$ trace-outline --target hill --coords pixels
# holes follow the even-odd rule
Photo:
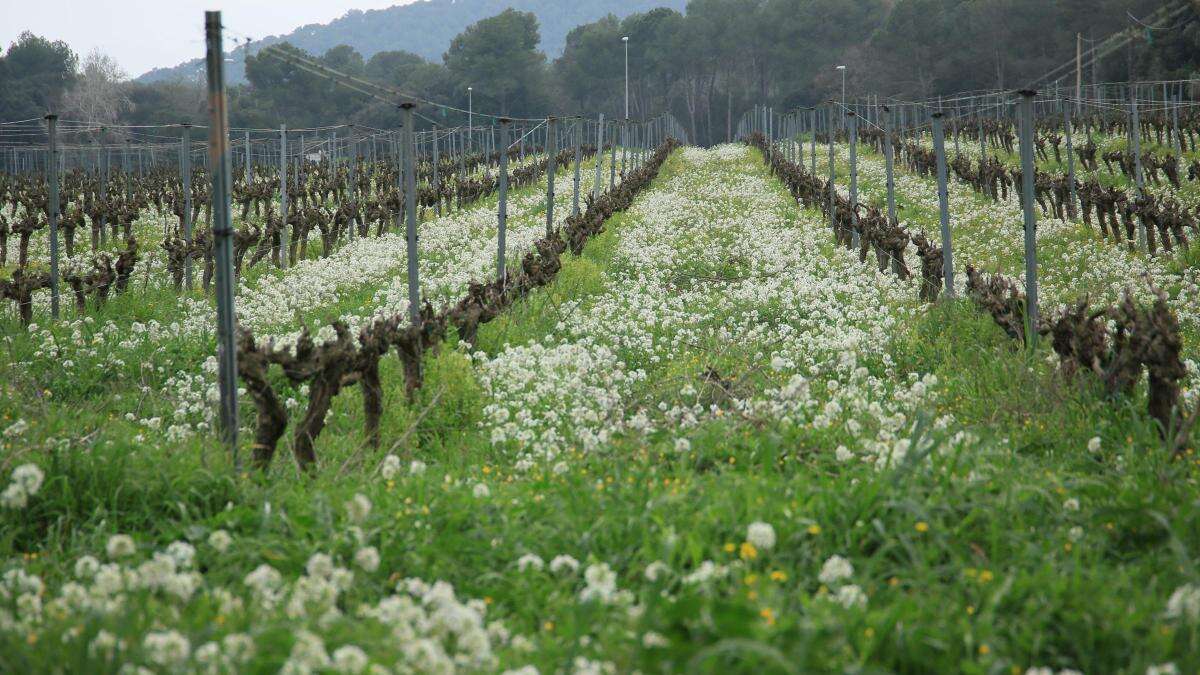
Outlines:
[[[284,35],[270,36],[250,43],[248,50],[253,54],[265,46],[286,41],[311,53],[318,54],[343,43],[353,47],[366,58],[385,50],[406,50],[437,62],[454,37],[471,24],[511,8],[534,13],[538,18],[541,30],[542,50],[552,58],[562,53],[567,33],[576,26],[613,14],[620,18],[659,7],[670,7],[683,12],[687,0],[576,0],[568,3],[557,0],[420,0],[411,4],[370,11],[353,10],[328,24],[308,24]],[[153,69],[135,80],[145,83],[198,77],[203,75],[203,59],[195,59],[173,67]],[[229,83],[244,82],[241,47],[226,73]]]

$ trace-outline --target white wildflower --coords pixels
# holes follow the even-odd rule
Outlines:
[[[358,550],[354,555],[355,562],[360,568],[369,573],[377,570],[380,564],[380,556],[377,549],[373,546],[366,546]]]
[[[670,572],[670,568],[662,561],[654,561],[645,567],[644,575],[647,580],[651,582],[655,582]]]
[[[183,665],[188,659],[190,655],[190,643],[186,637],[174,630],[156,631],[148,633],[144,639],[143,646],[148,660],[155,664],[169,668],[177,668]]]
[[[224,553],[232,543],[233,539],[229,533],[221,528],[212,532],[207,539],[208,544],[219,553]]]
[[[578,570],[580,563],[573,557],[565,554],[561,554],[553,558],[549,566],[550,571],[555,574],[566,573],[573,573]]]
[[[829,586],[835,585],[844,579],[851,577],[854,571],[851,563],[846,559],[839,555],[833,555],[827,559],[823,565],[818,578],[820,582]]]
[[[100,565],[99,561],[95,557],[88,555],[84,555],[77,560],[74,567],[74,573],[77,578],[84,579],[89,579],[93,577],[99,569]]]
[[[122,534],[116,534],[109,538],[106,545],[106,552],[109,558],[117,559],[131,555],[137,550],[134,542],[130,536]]]
[[[347,501],[344,506],[349,520],[355,523],[360,523],[366,520],[370,513],[372,508],[372,503],[366,496],[360,493],[356,493],[353,498]]]
[[[380,472],[381,476],[386,480],[391,480],[399,473],[401,465],[399,457],[393,454],[388,454],[381,463]]]
[[[1173,592],[1168,601],[1165,616],[1172,619],[1183,618],[1194,620],[1200,619],[1200,586],[1193,584],[1186,584],[1179,587]]]
[[[38,493],[43,483],[44,475],[41,469],[36,464],[28,463],[17,467],[12,474],[12,479],[13,483],[20,485],[25,491],[27,495],[32,496]]]
[[[28,502],[28,494],[20,484],[14,482],[8,485],[0,495],[0,504],[6,508],[15,509],[24,509]]]
[[[836,599],[839,604],[848,609],[865,607],[867,603],[867,598],[865,594],[859,586],[851,584],[840,587],[836,594]]]
[[[183,541],[177,541],[170,544],[167,548],[166,552],[175,562],[177,567],[181,569],[187,569],[191,567],[193,563],[195,554],[195,549],[190,543]]]
[[[332,656],[332,667],[335,672],[351,675],[358,675],[367,667],[369,660],[365,652],[360,648],[354,645],[346,645],[335,650]]]
[[[746,540],[757,548],[763,550],[769,550],[774,547],[776,540],[776,534],[773,527],[769,524],[761,521],[757,521],[752,523],[748,526]]]
[[[611,603],[615,599],[616,593],[616,573],[605,563],[596,563],[588,566],[584,575],[586,586],[580,593],[580,601],[587,602],[595,600],[605,604]]]
[[[662,635],[653,631],[648,631],[643,634],[642,641],[643,647],[648,649],[653,648],[660,648],[669,646],[669,641]]]
[[[538,571],[542,570],[545,564],[543,559],[538,555],[531,553],[527,553],[519,558],[517,562],[518,570],[522,572],[531,569]]]
[[[306,571],[308,576],[323,579],[327,579],[332,576],[334,569],[332,558],[327,554],[318,552],[313,554],[306,563]]]

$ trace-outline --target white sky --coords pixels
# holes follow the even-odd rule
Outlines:
[[[0,49],[6,50],[21,32],[27,30],[52,40],[65,40],[82,59],[94,48],[107,53],[123,67],[129,77],[135,77],[153,68],[173,66],[190,59],[204,57],[204,10],[222,10],[227,50],[230,38],[261,37],[285,34],[302,25],[327,22],[341,16],[351,9],[369,10],[409,3],[413,0],[11,0],[0,0]]]

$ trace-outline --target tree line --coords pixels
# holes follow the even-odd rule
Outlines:
[[[763,101],[780,108],[809,105],[841,95],[843,64],[848,96],[867,92],[911,100],[967,90],[1017,87],[1074,57],[1077,33],[1096,41],[1122,29],[1137,29],[1131,45],[1084,72],[1085,81],[1196,77],[1200,66],[1200,27],[1194,6],[1164,30],[1148,30],[1131,21],[1163,6],[1159,0],[690,0],[684,13],[664,7],[618,19],[611,15],[569,31],[562,55],[550,61],[540,49],[539,23],[535,14],[509,9],[473,24],[454,38],[438,63],[403,50],[377,52],[367,60],[352,46],[340,45],[312,57],[342,72],[387,84],[423,98],[467,109],[469,85],[474,110],[533,118],[549,113],[624,116],[625,52],[621,37],[629,37],[629,116],[640,119],[669,111],[703,144],[727,140],[744,109]],[[0,59],[0,119],[26,119],[57,105],[101,123],[204,122],[206,105],[201,82],[130,84],[103,55],[91,54],[81,62],[67,45],[24,34]],[[267,55],[235,51],[230,58],[243,62],[248,83],[230,89],[231,123],[250,127],[298,127],[345,123],[387,128],[399,124],[399,112]],[[462,125],[466,115],[428,107],[421,112],[441,125]],[[285,42],[280,48],[303,52]]]

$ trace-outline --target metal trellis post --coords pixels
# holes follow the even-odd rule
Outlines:
[[[1141,158],[1139,111],[1135,88],[1130,91],[1130,101],[1132,118],[1129,126],[1131,147],[1134,160],[1136,183],[1137,189],[1136,196],[1138,200],[1142,199],[1144,192],[1144,182]],[[1147,235],[1145,221],[1139,215],[1138,220],[1138,249],[1147,251]]]
[[[207,67],[210,120],[209,127],[209,149],[212,203],[214,248],[216,280],[218,355],[221,426],[224,438],[230,449],[236,471],[241,469],[237,449],[238,422],[236,353],[234,331],[236,319],[234,307],[232,232],[230,210],[231,184],[231,163],[228,144],[228,119],[223,67],[220,11],[210,11],[206,13]]]
[[[414,120],[413,110],[416,105],[408,101],[400,105],[403,112],[403,152],[404,208],[406,224],[406,237],[409,314],[413,326],[419,327],[421,323],[419,289],[417,216],[416,211],[416,182],[414,162],[415,151],[413,130]]]
[[[555,180],[557,153],[557,121],[553,116],[547,119],[547,149],[548,156],[547,175],[546,210],[545,218],[546,226],[546,236],[550,237],[553,232],[553,218],[555,191]]]
[[[861,241],[858,229],[857,206],[857,138],[858,116],[853,110],[847,113],[849,123],[850,191],[850,216],[852,236],[852,244],[855,249],[859,248]]]
[[[280,244],[279,260],[281,269],[287,269],[289,244],[288,239],[288,194],[286,125],[280,125],[280,160],[279,177],[280,199],[280,230],[279,234]]]
[[[53,319],[58,320],[60,299],[59,288],[59,242],[58,231],[60,214],[58,145],[57,132],[57,114],[46,115],[49,146],[47,159],[48,185],[48,202],[47,206],[50,238],[51,312]]]
[[[188,291],[193,290],[193,264],[191,250],[193,236],[191,216],[193,205],[192,200],[191,177],[190,137],[191,125],[185,124],[183,128],[180,151],[182,187],[184,203],[183,208],[183,219],[182,223],[184,240],[186,244],[186,252],[184,264],[184,272],[185,286]]]
[[[604,136],[604,118],[603,113],[600,113],[597,125],[597,135],[595,159],[595,170],[593,192],[592,196],[594,202],[599,199],[601,187],[602,174],[601,176],[602,165]]]
[[[497,254],[497,277],[503,285],[506,281],[506,234],[507,214],[508,164],[509,127],[511,120],[507,118],[499,119],[500,127],[500,135],[502,151],[499,160],[499,198],[497,215],[498,221]]]
[[[574,158],[574,180],[573,189],[572,216],[578,216],[580,212],[579,202],[580,200],[581,176],[582,145],[583,135],[583,119],[576,120],[574,135],[575,139]]]
[[[951,298],[955,296],[954,279],[953,252],[948,204],[947,167],[944,144],[943,112],[934,112],[932,116],[932,133],[937,166],[937,173],[940,221],[943,253],[943,273],[946,295]]]
[[[1021,97],[1018,109],[1019,123],[1020,155],[1021,159],[1024,229],[1026,288],[1026,319],[1025,332],[1027,345],[1031,348],[1035,347],[1037,339],[1038,311],[1038,293],[1036,231],[1037,225],[1035,209],[1034,192],[1033,101],[1036,92],[1031,90],[1020,91]]]

